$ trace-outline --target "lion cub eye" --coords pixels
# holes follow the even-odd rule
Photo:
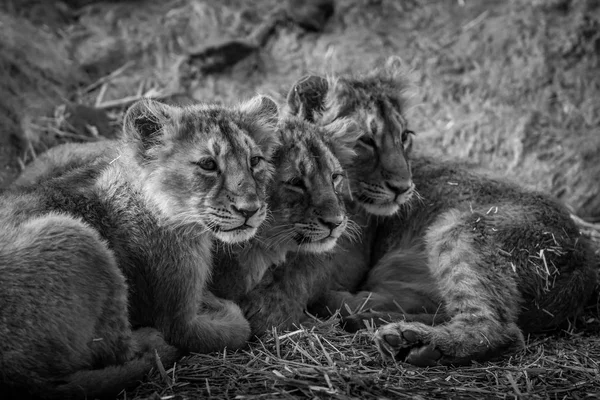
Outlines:
[[[369,125],[372,134],[375,135],[377,132],[377,125],[375,121],[376,120],[371,120],[370,125],[370,127]]]
[[[303,179],[299,177],[295,177],[293,178],[288,180],[284,182],[286,186],[287,186],[292,189],[298,191],[304,191],[306,187],[305,186]]]
[[[333,173],[332,176],[332,181],[334,185],[334,186],[338,186],[341,182],[343,179],[343,174],[339,173]]]
[[[193,164],[198,166],[204,170],[209,172],[216,171],[218,167],[216,162],[214,159],[210,158],[204,158],[199,161],[195,162],[192,162]]]
[[[411,135],[415,135],[414,131],[406,129],[402,132],[402,142],[405,142],[408,138]]]
[[[264,158],[259,156],[254,156],[250,158],[250,164],[253,168],[257,166]]]
[[[369,147],[375,147],[375,141],[369,136],[365,134],[359,138],[359,141],[363,144]]]

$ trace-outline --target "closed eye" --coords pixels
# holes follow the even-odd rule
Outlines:
[[[202,169],[209,172],[213,172],[217,170],[218,166],[215,160],[209,157],[197,161],[191,163],[198,166]]]
[[[402,142],[405,142],[408,138],[409,136],[414,135],[415,135],[415,132],[411,130],[405,129],[402,133]]]
[[[375,148],[375,142],[369,135],[365,134],[359,138],[359,142],[369,147]]]
[[[342,181],[344,177],[345,176],[341,173],[337,172],[332,174],[332,181],[334,186],[338,186]]]
[[[252,168],[253,168],[259,165],[262,160],[264,160],[264,158],[260,156],[254,156],[250,158],[250,164]]]
[[[375,121],[376,120],[371,120],[370,125],[371,134],[376,135],[377,133],[377,125]]]
[[[296,191],[301,191],[303,192],[306,188],[306,187],[302,178],[300,177],[294,177],[284,182],[284,185],[289,188]]]

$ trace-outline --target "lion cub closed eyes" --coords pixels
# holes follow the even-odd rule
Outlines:
[[[134,104],[125,115],[122,140],[97,160],[35,185],[6,192],[0,196],[0,318],[0,371],[4,385],[22,387],[39,396],[64,398],[115,394],[128,384],[138,380],[153,366],[152,349],[157,349],[165,362],[172,362],[179,351],[205,352],[244,345],[249,335],[249,327],[239,308],[230,302],[220,301],[221,309],[213,313],[199,308],[210,271],[213,236],[230,243],[248,240],[256,233],[266,216],[266,189],[272,173],[268,160],[278,143],[274,127],[277,116],[277,106],[267,97],[257,97],[234,108],[203,105],[178,108],[146,100]]]

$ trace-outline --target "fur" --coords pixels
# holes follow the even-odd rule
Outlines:
[[[278,142],[274,128],[273,101],[264,97],[258,97],[235,108],[198,105],[187,108],[172,107],[146,100],[134,104],[125,115],[122,141],[78,168],[71,164],[61,175],[3,193],[0,197],[0,220],[5,228],[0,234],[0,371],[3,385],[27,391],[36,396],[59,398],[82,398],[86,396],[111,396],[142,378],[154,364],[154,349],[167,365],[188,351],[203,352],[243,346],[249,336],[249,326],[239,307],[230,301],[203,299],[205,285],[210,276],[212,237],[217,236],[234,243],[252,237],[266,216],[266,189],[272,173],[269,157]],[[254,207],[257,211],[251,216],[243,215],[239,210]],[[199,307],[204,301],[211,307]]]
[[[277,139],[281,144],[272,153],[274,174],[268,193],[270,213],[266,223],[261,227],[256,238],[246,243],[232,245],[217,241],[214,245],[215,263],[210,290],[221,297],[235,301],[245,310],[255,334],[261,333],[273,326],[283,328],[299,322],[303,315],[303,306],[293,316],[282,308],[279,294],[271,290],[268,296],[259,289],[264,276],[268,270],[284,263],[288,254],[324,253],[330,252],[343,234],[354,236],[356,229],[353,222],[348,220],[341,194],[347,190],[347,183],[338,159],[348,162],[353,155],[352,144],[360,134],[355,124],[348,120],[341,119],[330,125],[321,127],[292,116],[280,120],[277,126]],[[99,157],[110,158],[107,154],[115,151],[115,143],[107,141],[97,144],[76,144],[55,147],[45,153],[21,175],[18,181],[20,187],[39,183],[51,176],[58,176],[73,168],[92,162]],[[316,265],[320,264],[320,257],[307,257]],[[294,179],[299,180],[294,186],[289,183]],[[326,223],[334,223],[334,228],[328,227]],[[278,298],[271,303],[272,296]]]
[[[591,294],[597,280],[594,256],[585,238],[581,236],[565,207],[544,194],[528,191],[514,184],[475,174],[455,163],[446,163],[419,155],[410,156],[412,134],[403,115],[406,103],[401,97],[406,88],[401,62],[392,57],[386,65],[364,75],[303,79],[293,91],[301,93],[306,80],[320,83],[306,86],[307,90],[320,89],[325,93],[292,96],[292,101],[300,102],[305,98],[324,100],[323,104],[310,112],[310,105],[290,107],[291,111],[300,110],[318,123],[326,123],[339,117],[351,118],[364,129],[364,138],[356,142],[357,160],[347,166],[355,205],[362,209],[354,218],[365,221],[362,248],[354,251],[355,258],[336,251],[334,262],[338,271],[329,290],[312,306],[317,312],[327,315],[339,308],[344,315],[347,304],[353,311],[361,306],[369,311],[345,318],[346,328],[353,330],[361,328],[364,319],[374,318],[375,326],[391,320],[399,321],[382,326],[376,333],[377,346],[385,357],[393,357],[418,365],[459,364],[482,360],[521,348],[524,344],[523,333],[556,328],[567,319],[577,316]],[[407,190],[401,193],[393,191],[401,186]]]
[[[283,268],[287,255],[312,253],[319,254],[330,252],[345,232],[349,223],[342,197],[344,186],[343,171],[336,156],[344,159],[352,154],[346,143],[356,140],[359,134],[354,125],[342,119],[328,126],[321,127],[294,117],[281,118],[278,127],[279,137],[281,144],[274,153],[273,161],[275,170],[274,179],[269,191],[270,220],[264,224],[256,238],[242,247],[218,245],[216,250],[215,271],[211,285],[211,290],[222,297],[234,300],[242,307],[249,319],[254,334],[259,334],[274,326],[284,328],[301,321],[303,306],[290,315],[288,308],[281,307],[281,298],[286,295],[272,289],[268,295],[261,290],[263,279],[268,270]],[[311,260],[320,260],[318,255],[306,257]],[[349,236],[354,231],[351,226]]]

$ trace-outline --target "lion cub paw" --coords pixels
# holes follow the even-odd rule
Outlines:
[[[441,351],[434,346],[431,342],[431,332],[432,328],[422,324],[414,323],[397,322],[385,325],[376,331],[375,336],[375,341],[378,348],[383,357],[387,359],[393,359],[409,363],[416,366],[422,367],[435,366],[440,365],[440,361],[443,355]]]

